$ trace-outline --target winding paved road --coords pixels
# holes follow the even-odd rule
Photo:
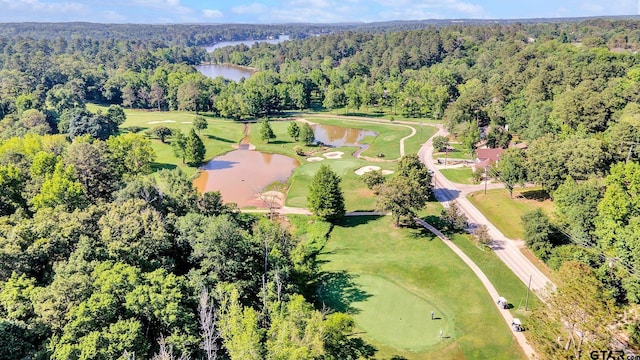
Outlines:
[[[507,238],[492,224],[488,220],[485,216],[472,205],[459,188],[443,176],[433,161],[433,153],[434,149],[432,143],[433,137],[447,134],[441,125],[437,125],[438,131],[421,148],[418,154],[422,162],[431,169],[433,170],[434,193],[437,200],[446,205],[451,201],[455,200],[458,204],[460,208],[466,215],[471,225],[482,224],[487,226],[489,230],[489,234],[493,240],[491,247],[499,258],[513,271],[516,276],[522,280],[526,286],[531,278],[531,289],[540,297],[540,291],[546,287],[547,283],[552,283],[549,278],[540,271],[520,250],[523,245],[522,241],[515,241]]]

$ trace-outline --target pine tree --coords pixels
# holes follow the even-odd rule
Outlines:
[[[307,198],[308,208],[313,214],[321,218],[330,220],[337,219],[343,216],[345,212],[344,197],[340,185],[341,178],[332,171],[330,167],[326,165],[322,165],[312,180]]]
[[[275,134],[272,129],[268,120],[269,119],[264,119],[261,123],[260,133],[261,139],[267,143],[271,140],[276,138]]]
[[[205,148],[203,143],[199,136],[196,134],[195,129],[192,128],[190,133],[186,140],[185,147],[185,159],[188,165],[196,167],[200,165],[203,162],[205,153]]]
[[[296,141],[299,139],[300,135],[300,128],[296,122],[294,121],[293,121],[289,124],[288,129],[288,134]]]

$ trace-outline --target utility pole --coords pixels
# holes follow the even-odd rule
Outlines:
[[[484,181],[485,179],[484,193],[486,196],[487,188],[487,166],[485,166],[484,169]]]
[[[532,275],[530,275],[529,283],[528,284],[526,298],[525,307],[525,311],[528,311],[528,301],[530,288],[532,277]]]

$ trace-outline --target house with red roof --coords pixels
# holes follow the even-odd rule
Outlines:
[[[499,148],[483,148],[476,150],[476,159],[474,165],[473,163],[474,170],[482,170],[486,167],[497,164],[500,159],[500,155],[505,151],[505,149]]]

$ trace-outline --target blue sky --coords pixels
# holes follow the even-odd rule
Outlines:
[[[469,18],[504,18],[573,17],[608,15],[639,15],[640,0],[463,0],[246,0],[224,1],[216,0],[0,0],[0,22],[47,21],[80,21],[110,23],[272,23],[295,22],[342,22],[361,21],[365,22],[395,20]]]

